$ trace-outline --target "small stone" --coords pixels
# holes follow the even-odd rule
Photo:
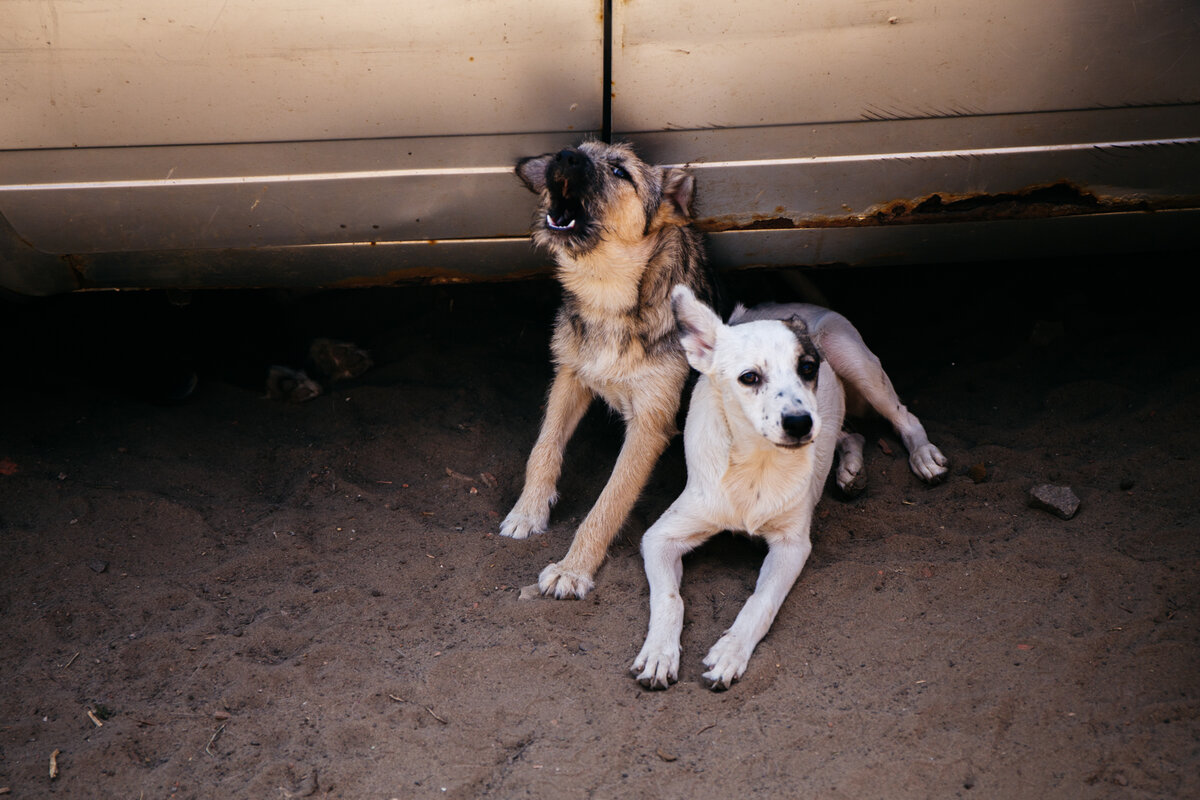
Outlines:
[[[104,573],[108,568],[108,562],[98,559],[88,561],[88,567],[94,572],[98,574]]]
[[[1048,511],[1065,520],[1071,519],[1076,513],[1080,504],[1080,500],[1069,487],[1044,484],[1032,488],[1029,493],[1031,507]]]
[[[541,594],[539,586],[535,583],[521,588],[519,595],[519,600],[530,600],[540,598]]]
[[[986,466],[983,462],[979,462],[969,467],[968,474],[974,483],[978,484],[984,482],[988,477],[988,471]]]

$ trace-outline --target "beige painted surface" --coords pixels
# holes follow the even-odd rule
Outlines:
[[[0,0],[0,148],[77,147],[488,134],[600,128],[603,29],[600,2],[524,2],[489,0],[450,3],[403,0],[355,0],[338,3],[291,0]]]

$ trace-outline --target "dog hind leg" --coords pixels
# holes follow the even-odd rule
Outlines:
[[[539,589],[543,594],[561,598],[574,597],[582,599],[593,586],[593,575],[603,561],[609,545],[630,512],[674,431],[674,412],[646,410],[634,416],[627,424],[626,435],[612,475],[592,509],[581,524],[565,557],[560,561],[546,567],[539,576]]]
[[[710,669],[702,675],[714,691],[726,689],[744,674],[753,650],[769,629],[790,589],[799,576],[812,549],[808,532],[811,516],[811,510],[803,525],[803,535],[773,540],[760,572],[755,589],[729,629],[711,648],[703,662]]]
[[[864,470],[864,459],[863,454],[865,438],[860,434],[843,431],[839,432],[837,443],[838,469],[836,475],[836,480],[839,487],[844,494],[849,497],[854,497],[861,493],[866,485],[866,474]]]
[[[517,503],[503,521],[500,530],[501,535],[522,540],[533,534],[544,532],[548,526],[550,509],[557,498],[556,485],[560,475],[565,447],[592,400],[592,394],[571,370],[560,369],[556,374],[549,393],[545,415],[538,437],[527,463],[525,484]]]
[[[932,485],[938,483],[946,476],[948,461],[938,448],[930,442],[922,423],[901,402],[889,378],[877,356],[868,348],[858,332],[849,321],[839,315],[831,315],[821,321],[818,341],[823,353],[843,381],[881,415],[891,423],[908,451],[910,467],[916,475]]]

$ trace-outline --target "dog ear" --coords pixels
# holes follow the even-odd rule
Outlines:
[[[809,332],[807,323],[799,314],[792,314],[787,318],[782,320],[793,332],[796,336],[807,336]]]
[[[554,154],[545,154],[540,156],[523,158],[518,161],[515,168],[515,173],[529,190],[539,195],[545,187],[545,178],[546,170]]]
[[[672,292],[672,308],[677,321],[679,337],[689,363],[699,372],[706,373],[712,370],[716,342],[722,323],[720,317],[709,307],[697,299],[690,289],[682,285],[677,285]]]
[[[781,320],[792,333],[800,344],[803,350],[808,351],[815,352],[820,358],[824,359],[824,354],[820,348],[816,346],[811,337],[808,325],[803,318],[794,314],[785,319]]]
[[[655,229],[668,225],[685,226],[691,223],[694,215],[693,206],[695,191],[695,177],[683,170],[670,167],[663,172],[661,201],[655,217]]]

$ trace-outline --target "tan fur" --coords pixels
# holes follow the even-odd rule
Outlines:
[[[516,172],[541,197],[534,228],[534,241],[554,254],[565,297],[550,344],[556,370],[542,427],[527,464],[524,491],[501,527],[502,533],[519,539],[546,529],[565,446],[594,396],[602,398],[626,422],[626,438],[610,479],[576,533],[565,558],[543,570],[539,578],[539,591],[557,597],[583,597],[592,588],[594,575],[676,429],[676,418],[689,367],[677,340],[669,293],[675,283],[686,283],[711,302],[713,289],[697,234],[689,228],[692,179],[685,173],[646,165],[626,146],[586,142],[578,148],[520,161]],[[575,221],[570,230],[548,224],[550,214]]]

